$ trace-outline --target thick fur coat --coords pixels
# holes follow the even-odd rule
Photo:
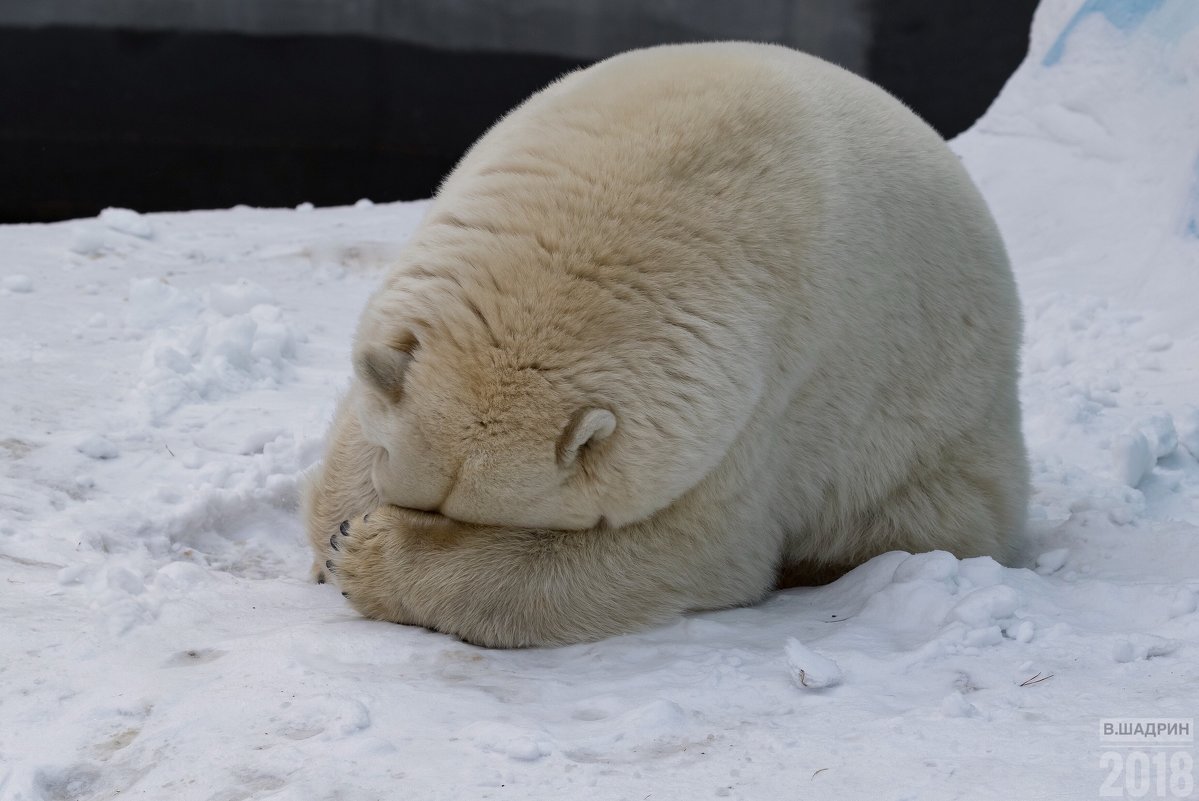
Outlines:
[[[1011,557],[1026,512],[1027,470],[1017,395],[1020,314],[1013,279],[997,228],[969,177],[937,134],[879,87],[818,59],[775,46],[723,42],[632,51],[565,77],[525,102],[480,139],[445,182],[428,214],[363,315],[354,350],[355,380],[336,417],[327,457],[310,485],[306,515],[319,579],[336,579],[354,606],[368,616],[439,629],[485,645],[510,646],[575,642],[629,631],[693,610],[752,603],[780,583],[827,578],[884,551],[945,549],[959,556]]]

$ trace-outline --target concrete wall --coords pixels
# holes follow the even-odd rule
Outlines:
[[[822,56],[861,73],[865,68],[870,35],[869,0],[3,0],[0,4],[0,26],[34,27],[56,25],[144,30],[199,31],[278,35],[298,34],[360,35],[449,49],[512,51],[556,55],[579,60],[594,60],[624,49],[658,43],[719,39],[745,39],[782,43]]]

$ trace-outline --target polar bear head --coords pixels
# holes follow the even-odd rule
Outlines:
[[[637,415],[622,426],[621,393],[611,387],[586,353],[562,345],[573,333],[547,325],[546,309],[519,308],[490,297],[464,297],[459,286],[448,292],[435,286],[425,291],[381,290],[365,312],[354,350],[356,409],[363,435],[374,447],[373,484],[384,502],[478,524],[567,529],[623,524],[649,515],[678,495],[679,487],[637,481],[638,465],[664,476],[661,466],[648,465],[637,440]]]
[[[756,403],[759,387],[752,363],[735,344],[746,340],[732,326],[712,327],[702,336],[715,347],[696,347],[696,319],[681,328],[641,301],[570,276],[573,270],[528,269],[536,255],[523,246],[503,241],[486,241],[477,248],[415,247],[366,306],[354,346],[356,411],[364,438],[373,446],[372,480],[379,497],[387,503],[476,524],[565,530],[624,525],[651,516],[696,486],[719,464]]]
[[[603,443],[614,434],[618,422],[613,410],[583,402],[571,403],[534,366],[506,363],[493,353],[490,364],[456,362],[453,370],[439,369],[432,347],[414,343],[412,350],[376,346],[359,349],[354,360],[361,387],[358,403],[359,420],[366,438],[377,446],[372,480],[383,501],[472,523],[562,529],[580,529],[606,524],[602,500],[604,488],[595,475]]]

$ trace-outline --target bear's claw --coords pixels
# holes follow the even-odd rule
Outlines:
[[[355,534],[351,529],[366,523],[370,517],[368,513],[362,516],[360,523],[349,520],[341,522],[336,533],[332,534],[329,540],[329,550],[326,554],[329,558],[324,561],[324,571],[320,574],[322,578],[327,574],[329,582],[345,585],[347,581],[353,582],[356,570],[352,567],[343,567],[348,563],[352,565],[355,559],[355,553],[368,546],[372,539],[371,533],[364,529]],[[343,589],[342,595],[349,600],[350,594]],[[361,554],[356,558],[361,559]]]

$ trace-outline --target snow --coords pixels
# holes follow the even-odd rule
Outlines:
[[[24,294],[32,292],[34,287],[31,279],[27,276],[23,274],[12,274],[3,277],[0,281],[1,286],[10,293]]]
[[[115,458],[119,455],[119,451],[111,441],[99,434],[94,434],[87,437],[78,444],[77,448],[81,453],[94,459],[102,460]]]
[[[154,230],[147,218],[132,210],[120,208],[105,208],[98,217],[98,222],[109,229],[116,232],[146,239],[154,237]]]
[[[843,677],[841,669],[834,661],[814,651],[793,638],[789,638],[785,645],[786,659],[792,678],[796,685],[804,689],[822,689],[840,684]]]
[[[111,208],[92,221],[0,227],[0,632],[0,799],[192,799],[567,798],[1088,799],[1100,795],[1100,718],[1193,718],[1199,677],[1199,314],[1199,7],[1186,0],[1045,2],[1034,23],[1029,56],[977,126],[952,143],[992,205],[1012,253],[1027,316],[1022,393],[1034,473],[1029,543],[1018,567],[938,553],[881,555],[830,586],[782,591],[756,607],[693,615],[650,631],[562,649],[489,652],[428,631],[359,619],[332,586],[311,585],[297,504],[304,473],[320,458],[323,434],[348,376],[350,338],[363,302],[426,208],[425,203],[144,215]]]

